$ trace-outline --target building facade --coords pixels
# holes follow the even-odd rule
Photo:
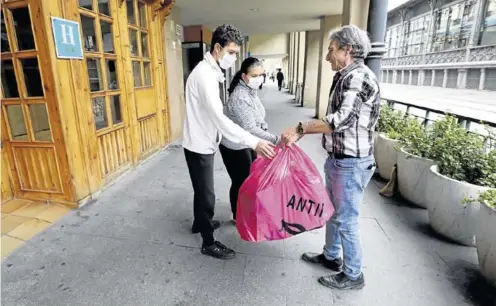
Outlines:
[[[173,1],[150,0],[57,0],[50,1],[30,0],[2,1],[1,21],[2,193],[2,203],[13,197],[38,201],[52,201],[74,207],[90,199],[111,181],[136,165],[171,141],[170,112],[167,87],[166,34],[164,23],[171,10]]]
[[[496,0],[412,0],[389,12],[385,42],[387,52],[382,61],[382,82],[420,86],[433,86],[451,88],[486,90],[496,91]]]

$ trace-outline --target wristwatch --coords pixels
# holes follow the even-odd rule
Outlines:
[[[296,128],[296,131],[299,136],[299,138],[303,137],[304,133],[303,123],[301,122],[299,122]]]

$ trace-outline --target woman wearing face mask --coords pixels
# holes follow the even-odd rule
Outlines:
[[[228,100],[224,108],[225,115],[241,127],[255,136],[275,144],[279,143],[279,137],[268,132],[268,126],[265,120],[265,109],[257,94],[257,90],[263,82],[263,76],[264,70],[261,61],[253,57],[249,57],[242,62],[241,69],[235,74],[228,90],[229,94]],[[239,190],[242,184],[248,176],[252,162],[256,159],[257,155],[255,151],[242,145],[233,143],[224,137],[219,148],[225,165],[232,182],[230,193],[230,201],[234,222],[236,218],[236,209]]]

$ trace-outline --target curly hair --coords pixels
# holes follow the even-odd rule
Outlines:
[[[231,42],[236,44],[241,45],[243,41],[243,37],[241,33],[237,28],[232,25],[228,24],[224,24],[217,27],[214,31],[212,36],[211,45],[211,49],[213,50],[216,43],[223,47],[227,46]]]

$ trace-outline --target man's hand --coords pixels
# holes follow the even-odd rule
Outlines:
[[[271,159],[275,156],[274,145],[271,143],[264,140],[260,140],[257,145],[256,149],[255,150],[256,152],[264,157]]]
[[[281,138],[281,143],[289,146],[296,142],[297,141],[303,136],[299,134],[298,133],[296,127],[292,127],[288,128],[282,133]]]

